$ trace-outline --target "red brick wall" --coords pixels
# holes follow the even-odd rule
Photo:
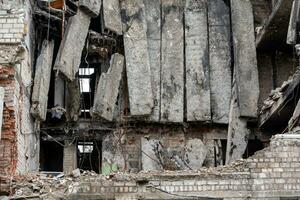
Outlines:
[[[16,172],[17,162],[17,142],[16,125],[14,96],[15,90],[15,71],[14,67],[10,66],[0,66],[0,86],[5,88],[4,108],[3,113],[3,118],[2,133],[0,143],[0,191],[6,190],[5,185],[7,175],[11,175]]]

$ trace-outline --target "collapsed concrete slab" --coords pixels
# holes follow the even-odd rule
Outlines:
[[[102,28],[103,29],[107,29],[114,32],[119,35],[122,35],[122,24],[120,8],[119,0],[103,0],[103,7]],[[104,31],[106,30],[102,30]]]
[[[5,89],[2,87],[0,87],[0,141],[1,139],[2,126],[3,118],[3,113],[4,101]]]
[[[65,81],[59,76],[57,76],[55,80],[55,81],[54,85],[55,84],[54,88],[55,86],[54,93],[54,106],[58,106],[64,108],[65,106]]]
[[[210,73],[211,100],[212,118],[212,122],[226,124],[228,123],[229,108],[231,93],[231,47],[230,14],[229,7],[225,4],[223,0],[208,0],[208,13],[209,35],[209,51]]]
[[[91,19],[89,15],[88,15],[79,8],[77,14],[69,19],[67,28],[63,39],[60,46],[57,56],[54,68],[56,70],[63,74],[69,81],[74,81],[76,73],[78,72],[81,60],[82,51],[84,47]]]
[[[129,98],[130,108],[130,112],[131,116],[148,116],[151,114],[154,103],[153,98],[151,82],[151,76],[149,56],[147,40],[147,25],[145,15],[145,8],[142,0],[122,0],[121,3],[122,15],[124,30],[124,43],[126,62],[126,67],[128,87]]]
[[[166,122],[183,122],[184,116],[184,43],[183,14],[185,5],[184,1],[178,0],[167,0],[162,2],[162,35],[161,52],[162,56],[161,65],[161,121]]]
[[[100,10],[102,2],[102,0],[79,0],[79,3],[78,4],[80,8],[90,16],[92,17],[96,17],[100,14]]]
[[[234,78],[233,82],[232,95],[230,107],[229,119],[228,132],[227,144],[226,155],[226,164],[228,164],[239,159],[242,159],[245,151],[247,147],[250,131],[247,127],[247,121],[245,118],[241,118],[240,115],[240,111],[238,99],[238,90],[236,82],[236,78]]]
[[[209,75],[209,65],[208,38],[207,15],[207,0],[187,0],[185,10],[185,39],[186,73],[186,103],[187,121],[206,121],[211,120],[210,90]]]
[[[107,73],[103,73],[100,78],[96,93],[93,107],[92,112],[93,116],[97,116],[103,118],[107,120],[112,121],[114,117],[114,111],[115,111],[122,77],[124,66],[124,56],[116,53],[112,56],[110,64],[110,67]]]
[[[50,85],[51,73],[53,57],[54,45],[54,41],[47,41],[45,40],[42,44],[40,55],[38,57],[36,63],[36,69],[32,94],[32,100],[31,113],[37,120],[42,121],[46,120],[47,109],[48,101],[48,94]]]
[[[150,62],[151,76],[152,89],[154,101],[154,105],[152,113],[149,119],[150,121],[154,121],[156,122],[160,120],[160,102],[161,104],[160,97],[161,93],[160,92],[160,84],[161,62],[161,0],[144,0],[146,16],[147,25],[147,29],[148,49]]]
[[[67,82],[67,86],[66,101],[67,99],[66,106],[66,115],[67,121],[76,121],[79,119],[81,112],[81,100],[80,85],[79,80],[77,77],[75,80],[71,82]]]
[[[257,117],[258,104],[259,94],[259,85],[257,64],[256,51],[254,29],[254,22],[253,11],[252,6],[250,0],[231,0],[231,11],[232,27],[233,41],[234,59],[234,63],[236,71],[237,91],[240,113],[240,117]]]

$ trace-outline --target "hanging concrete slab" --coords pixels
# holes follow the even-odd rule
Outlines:
[[[161,121],[166,122],[183,122],[184,116],[184,37],[183,14],[184,10],[185,2],[181,0],[163,0],[162,3],[162,43],[161,52],[162,56],[161,71]]]
[[[206,121],[211,120],[210,90],[209,75],[209,57],[207,16],[207,0],[186,0],[185,15],[185,46],[186,68],[186,97],[187,121]]]
[[[42,45],[41,51],[40,54],[37,59],[36,64],[36,69],[33,88],[32,95],[32,99],[31,114],[37,119],[42,121],[46,120],[47,109],[48,101],[48,94],[50,85],[51,73],[53,56],[54,46],[54,41],[48,42],[50,41],[45,40]]]
[[[153,111],[149,119],[150,121],[154,121],[156,122],[160,120],[160,84],[161,62],[161,0],[144,0],[146,16],[147,26],[147,31],[148,47],[150,63],[151,75],[152,89],[154,101],[154,106]]]
[[[75,80],[71,82],[67,82],[67,87],[66,102],[66,115],[67,121],[76,121],[79,119],[81,112],[81,100],[80,85],[78,77],[77,76]]]
[[[75,76],[79,69],[80,64],[81,60],[82,51],[84,47],[89,28],[91,18],[84,12],[79,8],[77,14],[69,19],[67,28],[59,49],[55,64],[54,69],[58,71],[64,75],[68,80],[73,81],[75,80]]]
[[[231,12],[233,41],[234,57],[234,64],[236,71],[237,91],[240,113],[240,117],[257,117],[258,104],[259,94],[259,85],[257,64],[256,51],[254,29],[254,21],[252,5],[250,0],[231,0]]]
[[[2,87],[0,87],[0,141],[1,139],[2,128],[3,118],[3,113],[4,101],[5,89]]]
[[[107,73],[102,74],[98,85],[96,93],[92,112],[94,116],[97,116],[103,118],[107,120],[112,121],[114,116],[114,112],[116,108],[116,105],[118,97],[124,66],[124,56],[120,54],[114,54],[111,59],[110,67]]]
[[[55,78],[55,84],[54,82],[55,86],[53,87],[55,87],[54,92],[54,105],[57,106],[64,108],[65,106],[65,83],[63,79],[59,76]]]
[[[103,0],[103,12],[102,23],[103,27],[101,28],[106,29],[107,29],[114,32],[119,35],[122,35],[122,24],[120,8],[119,0]],[[106,30],[102,30],[104,31]]]
[[[230,107],[229,121],[228,130],[227,146],[226,153],[226,164],[228,164],[236,160],[241,159],[247,147],[250,131],[247,127],[247,121],[245,118],[241,118],[240,115],[239,105],[237,93],[237,86],[235,80],[232,81],[234,81],[233,86],[233,90]]]
[[[209,52],[210,74],[211,99],[212,121],[215,123],[227,124],[228,122],[229,109],[231,93],[231,53],[230,16],[229,7],[225,4],[223,0],[208,0],[208,13],[209,35]]]
[[[135,117],[148,116],[151,114],[154,105],[153,98],[151,82],[151,76],[149,56],[147,40],[147,27],[145,15],[145,8],[142,0],[122,0],[121,3],[122,15],[124,31],[124,43],[126,62],[126,67],[128,87],[129,98],[130,108],[130,114]]]
[[[100,14],[100,10],[102,2],[102,0],[79,0],[79,7],[91,17],[96,17]]]

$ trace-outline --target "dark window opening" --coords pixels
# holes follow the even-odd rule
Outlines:
[[[248,144],[245,152],[243,156],[243,158],[247,158],[255,154],[255,152],[256,152],[263,149],[264,148],[264,144],[259,140],[255,138],[256,139],[248,140]]]
[[[49,141],[41,141],[40,154],[40,167],[41,171],[58,172],[62,172],[63,170],[63,147],[59,144],[55,142]]]
[[[86,170],[94,171],[98,174],[101,170],[101,142],[99,141],[88,141],[82,142],[84,141],[79,141],[77,144],[77,165],[79,169]]]

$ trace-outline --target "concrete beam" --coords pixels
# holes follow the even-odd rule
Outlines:
[[[54,45],[54,41],[49,42],[45,40],[42,45],[42,48],[40,54],[37,59],[36,64],[36,69],[32,94],[32,98],[31,114],[37,119],[42,121],[46,120],[47,109],[48,101],[48,94],[50,85],[51,73],[53,57]]]
[[[240,117],[248,117],[253,118],[257,117],[258,104],[259,94],[259,85],[257,63],[255,42],[253,9],[250,0],[231,0],[231,8],[232,30],[233,37],[234,59],[234,64],[236,71],[236,76],[237,92],[239,105]]]
[[[126,65],[128,88],[130,108],[130,112],[131,116],[139,117],[144,116],[149,116],[151,113],[154,105],[151,82],[151,74],[149,56],[147,40],[147,25],[145,15],[145,8],[142,0],[122,0],[121,4],[123,24],[125,28],[124,31],[124,44],[126,61]]]
[[[211,120],[211,114],[209,72],[209,57],[207,17],[207,0],[186,0],[185,11],[185,39],[186,79],[186,97],[187,121],[207,121]]]
[[[2,87],[0,87],[0,141],[1,139],[2,128],[3,118],[3,111],[4,103],[5,89]]]
[[[120,54],[117,53],[112,56],[110,64],[110,67],[107,73],[103,73],[100,78],[100,80],[97,89],[94,101],[93,109],[92,110],[93,116],[98,116],[107,120],[112,121],[114,117],[114,112],[116,108],[116,103],[118,98],[119,90],[121,82],[124,66],[124,56]]]
[[[166,122],[183,122],[184,116],[184,34],[183,17],[185,2],[181,0],[163,0],[162,3],[162,43],[161,52],[162,56],[161,65],[161,121]]]
[[[100,14],[100,10],[102,2],[102,0],[79,0],[79,4],[78,2],[79,7],[91,17],[96,17]]]
[[[152,89],[154,101],[154,106],[153,111],[149,119],[151,121],[159,122],[160,118],[160,103],[161,105],[160,96],[161,95],[160,88],[160,84],[161,62],[161,0],[144,0],[146,17],[147,25],[147,30],[148,48],[150,63],[151,77]]]
[[[209,52],[210,74],[211,99],[212,121],[215,123],[228,124],[229,107],[230,103],[231,91],[231,83],[232,79],[231,74],[231,42],[230,19],[230,14],[229,7],[225,4],[223,0],[208,0],[208,14],[209,36]]]
[[[103,29],[108,29],[118,34],[118,35],[122,35],[122,24],[120,8],[119,0],[103,0],[103,14],[102,21]]]
[[[91,18],[84,12],[79,8],[77,14],[69,19],[67,28],[63,39],[60,46],[57,56],[54,68],[56,70],[63,74],[68,80],[73,81],[75,80],[75,76],[79,69],[81,61],[82,50],[83,50],[88,32]]]

